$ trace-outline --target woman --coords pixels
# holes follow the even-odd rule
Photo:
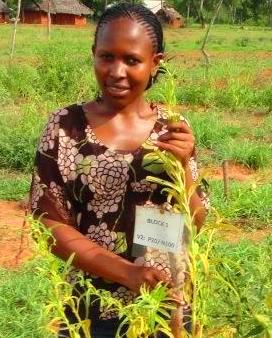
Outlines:
[[[102,16],[97,26],[92,50],[94,59],[94,70],[101,92],[96,100],[81,104],[75,104],[53,113],[43,134],[36,158],[31,198],[32,208],[36,215],[42,215],[42,222],[52,229],[56,242],[53,252],[65,260],[74,253],[73,265],[92,278],[93,286],[111,291],[113,297],[121,298],[126,302],[131,301],[139,291],[141,285],[146,284],[152,288],[159,282],[170,283],[170,270],[163,258],[133,257],[132,254],[135,219],[135,207],[145,205],[159,206],[165,202],[165,196],[160,194],[161,188],[147,181],[145,177],[151,173],[142,166],[143,158],[149,151],[144,144],[151,141],[161,148],[172,152],[182,164],[186,175],[186,189],[190,188],[196,178],[194,155],[194,139],[191,129],[184,121],[170,124],[161,116],[160,110],[156,105],[146,102],[144,94],[156,78],[160,63],[163,58],[163,34],[161,26],[155,15],[143,6],[123,3],[110,7]],[[114,337],[118,324],[115,313],[103,314],[97,304],[91,307],[92,337]],[[190,201],[190,208],[196,224],[200,227],[205,219],[205,209],[203,205],[203,196],[195,192]],[[165,178],[166,174],[162,172],[158,177]],[[69,317],[74,320],[72,314],[68,313]]]

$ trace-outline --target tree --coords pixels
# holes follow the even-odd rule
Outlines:
[[[10,57],[10,59],[12,59],[14,55],[16,41],[17,25],[20,19],[21,4],[21,0],[18,0],[17,5],[17,9],[16,16],[14,22],[14,26],[12,42]]]
[[[48,39],[50,39],[51,31],[51,0],[47,0],[47,6],[48,10],[47,15],[47,33]]]
[[[14,25],[12,41],[11,47],[10,58],[11,59],[13,58],[15,49],[16,41],[17,25],[20,20],[21,10],[22,5],[33,2],[35,1],[33,0],[16,0],[18,1],[12,0],[8,0],[8,7],[9,5],[12,9],[16,9],[16,15],[14,19]],[[35,2],[36,3],[40,1],[40,0],[36,1]]]

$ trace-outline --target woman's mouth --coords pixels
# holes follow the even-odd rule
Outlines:
[[[106,88],[107,91],[110,95],[115,96],[125,96],[128,92],[130,88],[128,86],[114,85],[107,85]]]

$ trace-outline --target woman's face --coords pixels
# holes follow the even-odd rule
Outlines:
[[[97,38],[97,44],[93,49],[95,74],[102,93],[102,97],[107,100],[110,104],[124,107],[133,102],[142,95],[146,88],[152,73],[158,65],[162,55],[154,53],[154,48],[151,38],[146,31],[145,27],[136,21],[128,18],[119,18],[109,22],[100,28]]]

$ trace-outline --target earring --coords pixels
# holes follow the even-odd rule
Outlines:
[[[157,73],[157,69],[155,69],[151,71],[151,77],[154,78],[155,77]]]
[[[157,69],[153,69],[155,70],[152,70],[150,77],[150,82],[151,86],[154,84],[157,72]]]

